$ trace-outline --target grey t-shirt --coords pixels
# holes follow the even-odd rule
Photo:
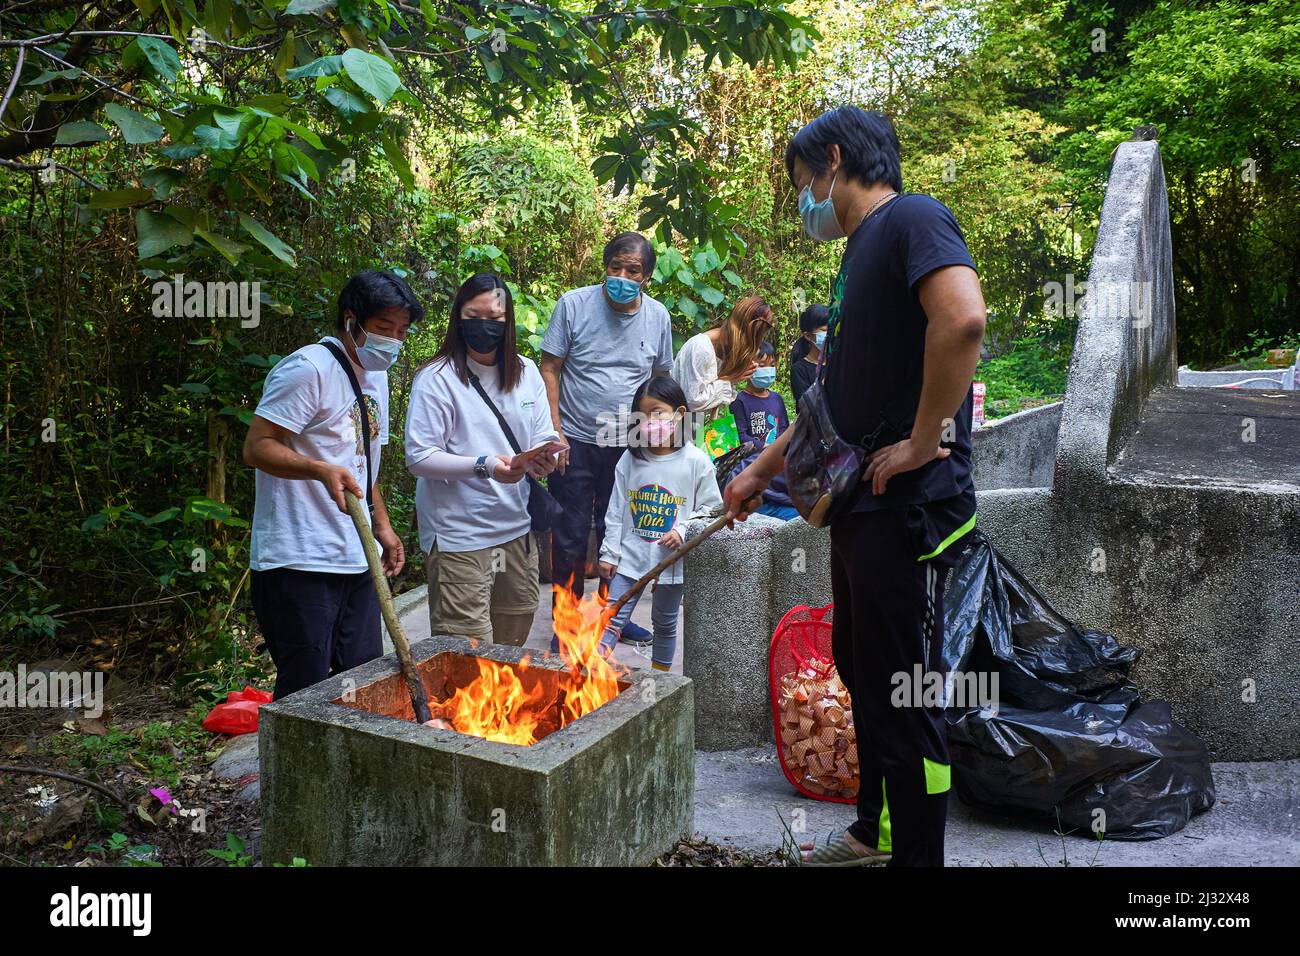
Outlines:
[[[671,320],[664,305],[642,292],[639,311],[629,314],[611,308],[603,293],[603,284],[584,287],[563,294],[557,303],[541,345],[542,351],[563,359],[559,404],[562,427],[566,437],[593,444],[626,444],[626,429],[619,426],[620,416],[631,412],[630,404],[636,390],[654,371],[671,372],[673,361]]]

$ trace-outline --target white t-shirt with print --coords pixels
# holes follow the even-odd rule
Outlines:
[[[717,483],[714,465],[706,453],[692,444],[665,455],[644,451],[644,459],[639,459],[630,451],[625,452],[616,465],[614,483],[605,518],[605,532],[599,560],[616,565],[618,574],[636,579],[649,571],[671,552],[659,543],[674,528],[684,538],[683,526],[688,519],[722,509],[723,502]],[[682,562],[677,562],[660,574],[659,581],[665,584],[683,583]]]
[[[269,373],[255,414],[294,433],[287,446],[304,457],[350,468],[360,488],[366,488],[367,472],[357,403],[346,372],[329,350],[319,343],[304,346],[280,361]],[[341,573],[361,573],[368,568],[359,536],[350,516],[341,512],[320,481],[278,478],[259,469],[256,473],[256,498],[253,518],[250,567],[255,571],[282,568]],[[377,481],[381,446],[388,441],[389,394],[387,373],[368,371],[352,366],[370,411],[372,426],[372,474]],[[322,338],[342,348],[338,338]]]
[[[474,477],[455,480],[419,477],[415,488],[421,550],[428,553],[436,541],[439,551],[453,553],[479,550],[515,540],[529,531],[528,482],[508,483]],[[494,414],[470,383],[461,382],[451,361],[440,360],[418,372],[412,385],[406,424],[405,452],[408,467],[436,451],[474,458],[487,454],[490,469],[497,455],[512,456],[512,449]],[[468,365],[508,422],[523,451],[558,437],[552,423],[544,383],[534,361],[522,356],[523,370],[514,391],[501,393],[496,368],[468,360]]]

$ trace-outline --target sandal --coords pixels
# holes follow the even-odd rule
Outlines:
[[[825,866],[836,867],[881,865],[887,863],[893,855],[887,851],[869,851],[865,854],[860,853],[848,840],[843,830],[829,832],[822,840],[816,842],[810,856],[806,859],[801,858],[801,864],[807,866]]]

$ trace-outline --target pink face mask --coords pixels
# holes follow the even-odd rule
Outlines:
[[[675,419],[647,419],[640,424],[641,435],[652,445],[662,445],[671,440],[675,433],[676,425]]]

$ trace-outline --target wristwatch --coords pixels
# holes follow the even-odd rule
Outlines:
[[[489,471],[486,463],[487,455],[481,455],[476,461],[474,465],[474,471],[477,478],[486,479],[490,477]]]

